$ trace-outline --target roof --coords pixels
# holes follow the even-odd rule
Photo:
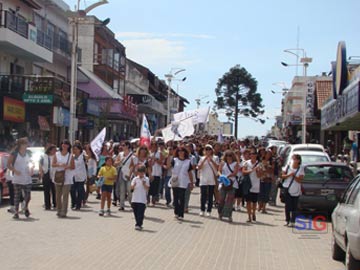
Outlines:
[[[316,82],[316,90],[317,108],[320,110],[332,94],[332,90],[333,84],[332,80],[319,80],[317,81]]]

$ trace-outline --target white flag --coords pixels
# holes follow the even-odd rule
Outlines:
[[[99,161],[99,156],[101,153],[101,149],[105,139],[106,133],[106,128],[104,127],[98,135],[91,141],[90,146],[95,155],[97,161],[98,159]]]
[[[146,118],[145,114],[143,114],[143,119],[141,127],[140,136],[140,145],[146,145],[148,148],[150,145],[151,135],[147,119]]]
[[[222,129],[219,128],[218,133],[218,135],[217,142],[222,143],[224,143],[224,138],[222,133]]]
[[[163,137],[165,142],[172,140],[177,141],[183,140],[186,136],[190,136],[194,134],[194,131],[193,120],[191,117],[189,118],[181,121],[173,122],[162,130]]]
[[[194,125],[197,124],[201,123],[205,123],[208,121],[208,117],[210,109],[210,107],[206,108],[204,108],[187,111],[181,112],[174,114],[174,121],[177,122],[188,118],[191,117]]]

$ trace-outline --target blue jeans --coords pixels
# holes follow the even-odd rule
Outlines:
[[[169,181],[171,177],[172,176],[166,176],[164,179],[165,196],[165,197],[167,205],[168,204],[172,203],[171,202],[171,190],[168,185]]]
[[[76,209],[80,209],[85,196],[85,190],[84,185],[85,181],[81,182],[74,182],[74,183],[71,187],[71,193],[72,203],[72,207],[76,207]]]

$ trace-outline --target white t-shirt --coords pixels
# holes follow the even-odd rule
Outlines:
[[[209,185],[215,185],[215,176],[217,172],[217,168],[213,164],[206,160],[202,167],[199,171],[200,179],[200,186]],[[218,164],[219,160],[219,158],[215,155],[211,158]],[[197,164],[202,164],[202,163],[206,157],[207,156],[203,156],[202,158],[201,156],[199,163]]]
[[[75,182],[83,182],[85,181],[87,177],[87,173],[85,163],[84,156],[82,152],[77,158],[74,156],[75,169],[73,171]]]
[[[301,184],[295,181],[295,178],[288,191],[291,196],[300,196],[301,194]],[[283,172],[287,174],[292,173],[297,171],[296,176],[299,177],[300,175],[304,175],[304,167],[302,166],[300,166],[299,170],[293,168],[290,165],[286,173],[286,171]],[[284,180],[283,185],[284,188],[288,188],[294,176],[290,176]]]
[[[145,178],[141,178],[137,176],[131,180],[131,185],[133,185],[136,183],[132,196],[131,202],[134,203],[141,203],[146,204],[147,202],[147,192],[143,184],[143,181],[145,181],[147,186],[149,187],[150,185],[149,178],[145,176],[143,177]]]
[[[67,153],[64,157],[59,150],[56,153],[57,164],[64,164],[69,165],[71,162],[71,154],[69,153]],[[64,185],[69,185],[73,184],[73,177],[74,175],[73,170],[68,169],[66,170],[65,171],[65,180]],[[54,175],[56,171],[60,171],[64,170],[64,168],[60,167],[53,167]],[[55,181],[54,183],[56,184]]]
[[[156,151],[156,152],[152,154],[152,156],[154,160],[154,162],[152,168],[152,175],[155,176],[160,176],[161,178],[162,174],[162,165],[158,164],[158,162],[156,161],[160,160],[161,155],[159,151]]]
[[[226,162],[224,162],[224,164],[222,168],[222,172],[221,173],[226,176],[234,172],[237,162],[233,162],[228,166]],[[238,183],[235,176],[230,176],[232,177],[228,177],[233,183],[233,188],[238,189],[239,187]],[[230,170],[229,168],[230,166]]]
[[[32,183],[32,179],[30,173],[29,165],[30,161],[30,157],[28,153],[26,152],[25,156],[23,156],[19,153],[15,156],[14,169],[20,172],[20,175],[16,175],[14,172],[12,183],[14,184],[27,185]]]
[[[256,171],[254,171],[249,174],[252,186],[250,190],[251,193],[259,193],[260,191],[260,178],[257,176]],[[244,166],[246,169],[247,170],[253,169],[255,167],[259,164],[257,161],[253,164],[250,159],[249,161],[244,162]]]
[[[131,152],[128,153],[128,155],[124,156],[124,152],[120,152],[122,153],[119,153],[121,162],[121,172],[124,177],[129,175],[130,173],[130,166],[132,158],[133,153]]]

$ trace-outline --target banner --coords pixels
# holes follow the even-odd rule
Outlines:
[[[218,135],[217,142],[222,143],[224,143],[224,139],[222,130],[220,127],[218,130]]]
[[[190,136],[194,134],[193,118],[191,117],[182,121],[174,122],[173,122],[162,130],[162,132],[165,143],[172,140],[177,141],[183,140],[186,136]]]
[[[177,122],[181,121],[190,117],[192,118],[193,124],[194,125],[201,123],[205,123],[208,121],[208,117],[210,109],[210,107],[206,108],[198,109],[187,111],[181,112],[174,114],[174,121]]]
[[[148,122],[146,118],[145,114],[143,114],[143,118],[141,127],[140,136],[140,146],[143,145],[147,146],[148,147],[150,146],[151,134],[149,128]]]
[[[95,155],[97,161],[99,160],[99,156],[101,153],[101,149],[105,139],[106,133],[106,128],[104,127],[98,135],[91,141],[90,146]]]
[[[3,102],[3,119],[9,121],[14,122],[21,123],[25,121],[25,105],[23,101],[18,100],[6,97],[4,97]]]

